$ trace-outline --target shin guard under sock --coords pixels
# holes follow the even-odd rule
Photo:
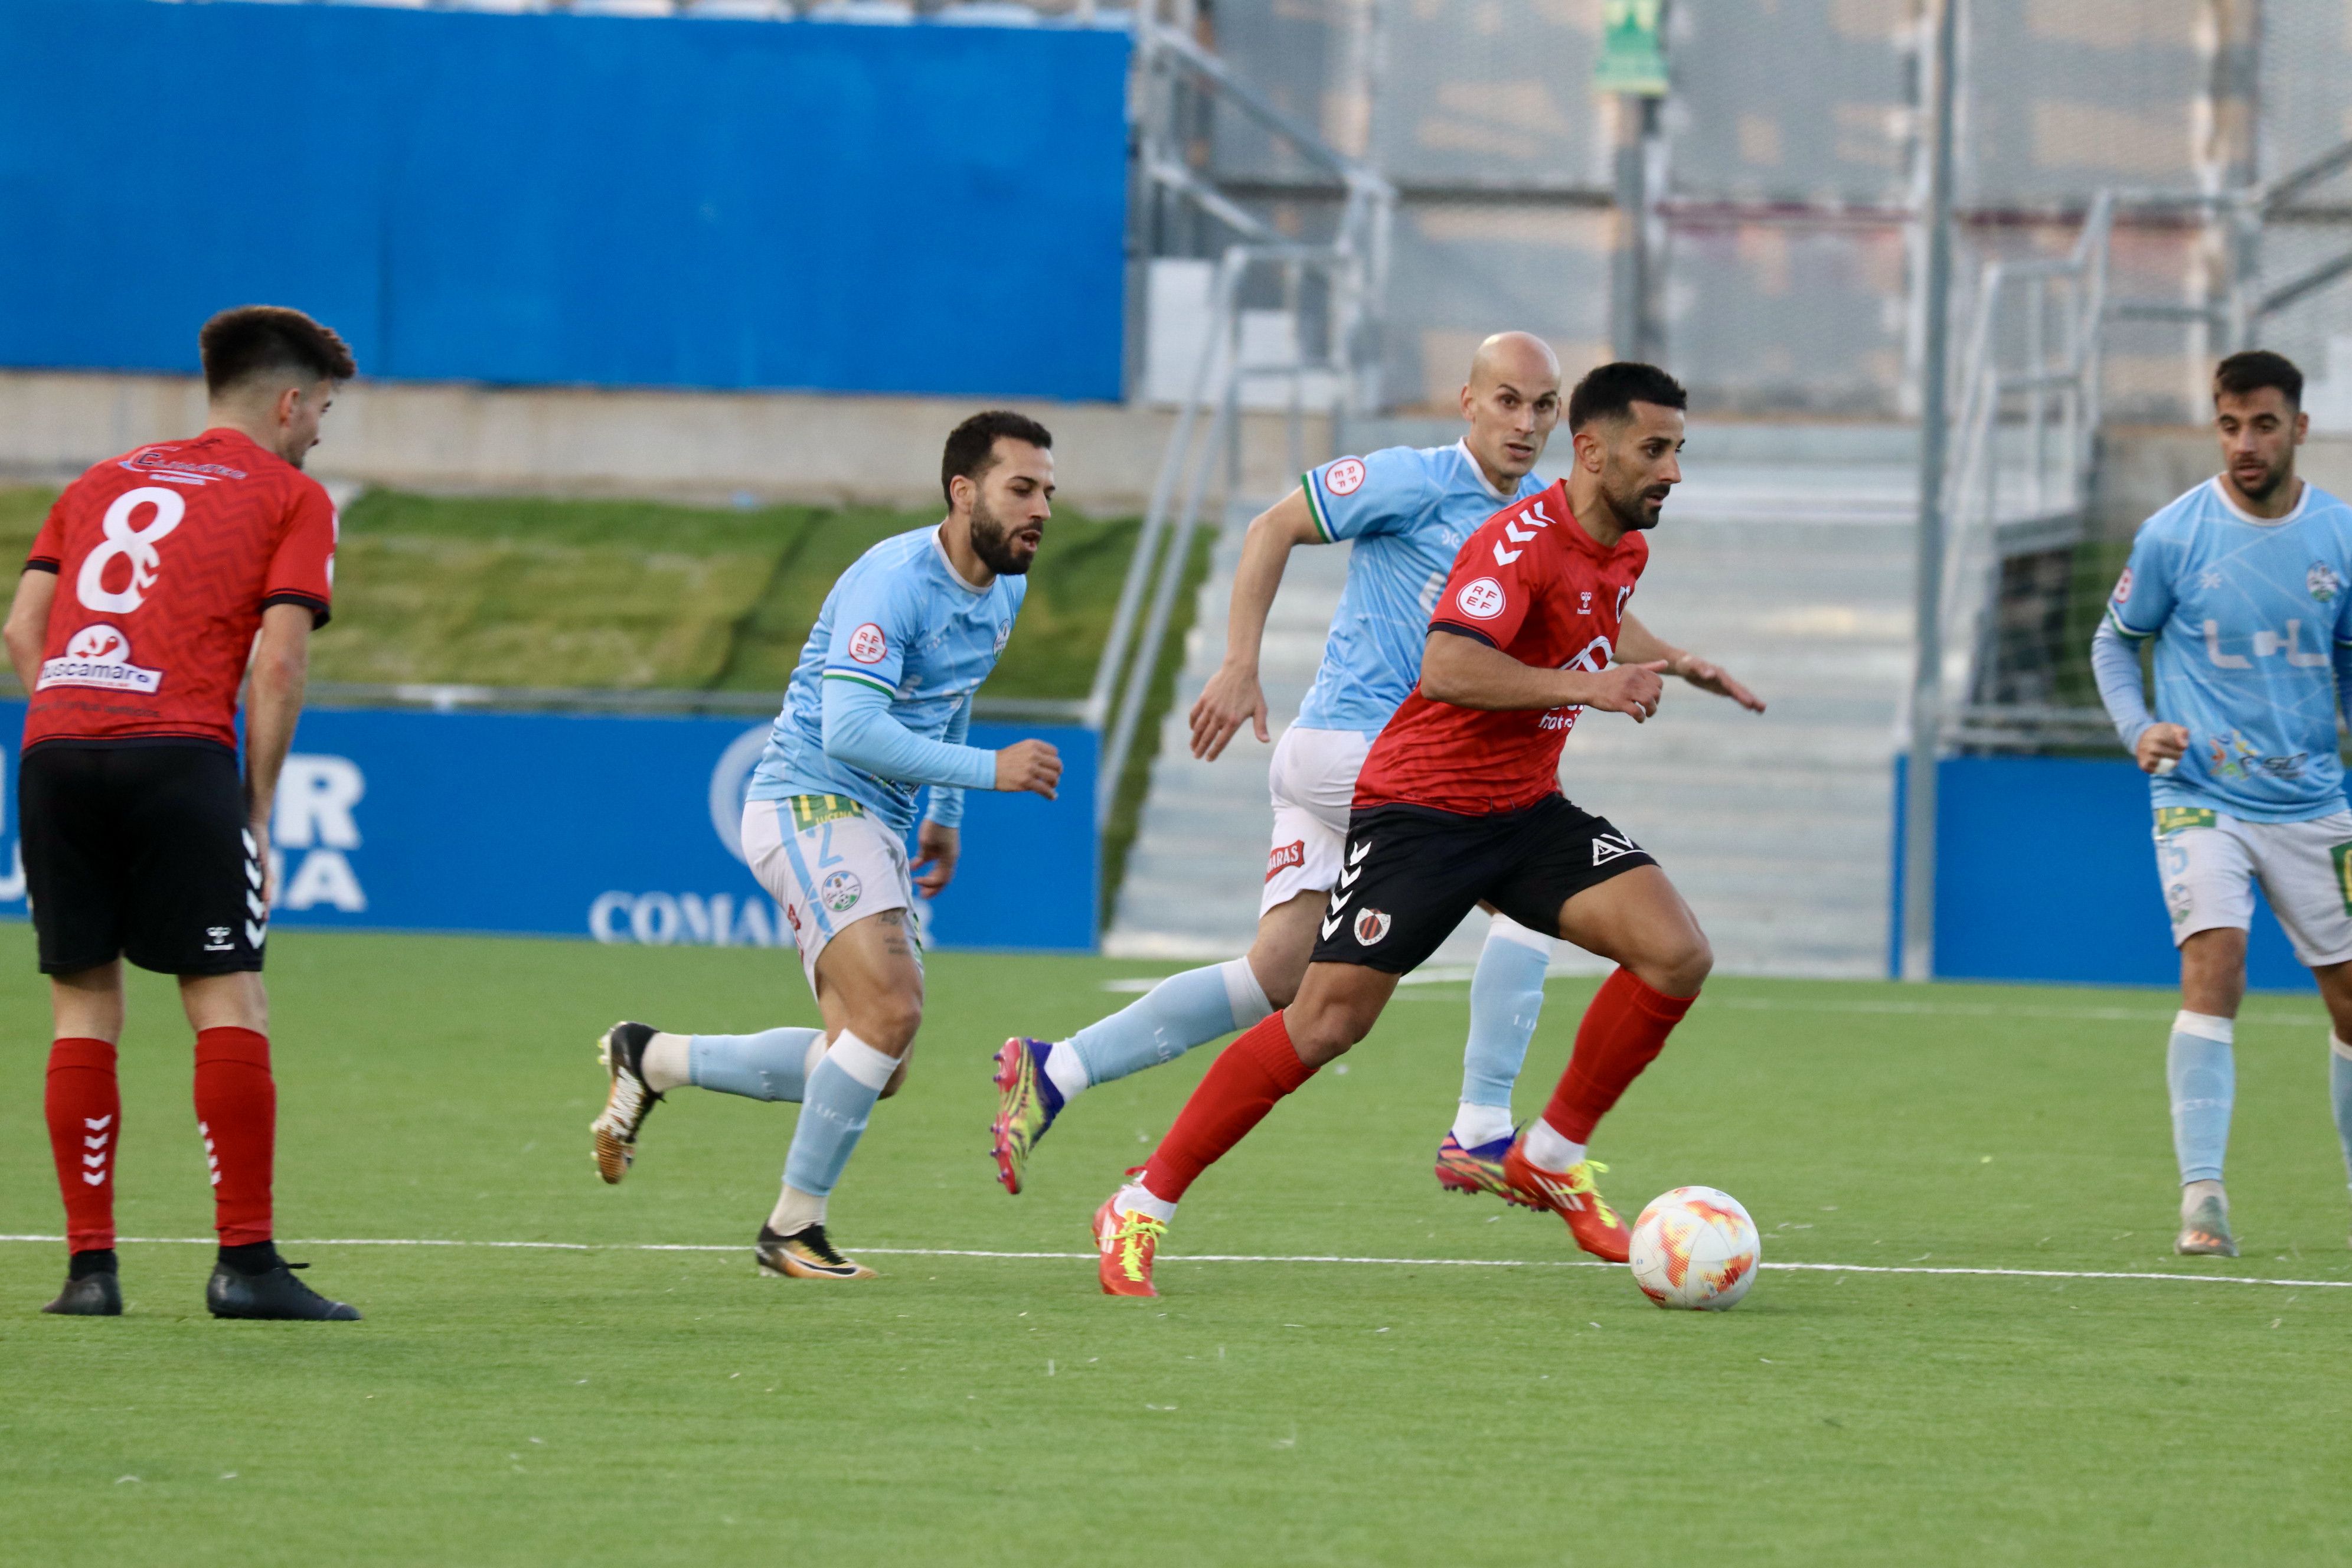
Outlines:
[[[1544,1111],[1544,1121],[1570,1143],[1588,1144],[1594,1126],[1654,1058],[1696,999],[1665,996],[1621,966],[1605,979],[1583,1015],[1570,1063]]]
[[[194,1097],[200,1134],[204,1138],[215,1205],[215,1226],[221,1247],[227,1247],[268,1242],[272,1235],[271,1214],[276,1097],[267,1036],[249,1029],[222,1026],[200,1030],[196,1037]]]
[[[45,1087],[45,1111],[67,1222],[68,1246],[72,1253],[111,1251],[115,1242],[113,1210],[115,1157],[120,1136],[121,1116],[115,1047],[95,1037],[56,1038],[49,1053]]]
[[[1151,1157],[1141,1181],[1153,1196],[1171,1203],[1178,1201],[1199,1173],[1238,1142],[1280,1100],[1305,1083],[1318,1070],[1301,1062],[1287,1034],[1285,1013],[1276,1012],[1244,1034],[1218,1056]]]

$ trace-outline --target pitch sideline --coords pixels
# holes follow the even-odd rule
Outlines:
[[[1881,1265],[1769,1260],[1759,1264],[1761,1270],[2079,1280],[2216,1283],[2316,1289],[2352,1289],[2352,1279],[2314,1279],[2167,1272],[2081,1271],[1956,1266]],[[1523,1268],[1619,1268],[1592,1258],[1541,1260],[1405,1258],[1335,1255],[1161,1255],[1160,1262]],[[745,1250],[741,1244],[610,1244],[416,1238],[288,1238],[285,1247],[442,1247],[524,1250],[727,1253]],[[875,1247],[861,1247],[857,1252],[876,1256],[962,1258],[1005,1260],[1092,1261],[1095,1253]],[[122,1237],[121,1245],[217,1245],[214,1237]],[[0,1243],[63,1245],[65,1237],[52,1235],[0,1234]]]

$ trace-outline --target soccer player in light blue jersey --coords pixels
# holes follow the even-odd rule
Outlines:
[[[1062,766],[1053,746],[1032,739],[994,752],[965,743],[974,693],[997,663],[1021,605],[1055,490],[1050,434],[1033,419],[999,410],[973,416],[949,436],[941,467],[949,513],[940,524],[890,538],[864,553],[826,595],[746,795],[740,839],[752,872],[786,912],[824,1028],[777,1028],[749,1036],[684,1035],[624,1021],[599,1041],[611,1082],[606,1108],[592,1126],[599,1171],[612,1184],[627,1173],[644,1120],[666,1092],[685,1085],[802,1106],[777,1205],[756,1239],[759,1267],[780,1277],[843,1279],[872,1278],[873,1270],[839,1254],[825,1236],[826,1204],[879,1098],[896,1090],[922,1015],[924,986],[913,894],[934,895],[946,886],[957,863],[963,790],[979,788],[1055,795]],[[924,785],[931,792],[911,869],[903,846]]]
[[[2180,960],[2182,1003],[2168,1040],[2168,1075],[2182,1194],[2179,1253],[2237,1256],[2222,1176],[2233,1094],[2232,1022],[2244,990],[2247,934],[2257,879],[2301,962],[2312,969],[2332,1021],[2329,1065],[2334,1117],[2352,1174],[2352,826],[2337,747],[2336,713],[2352,690],[2352,509],[2294,474],[2295,449],[2307,433],[2300,372],[2281,355],[2257,350],[2227,357],[2216,370],[2214,406],[2225,468],[2143,523],[2091,650],[2102,698],[2126,744],[2150,775],[2158,867]],[[2143,692],[2139,647],[2154,637],[2155,711]]]
[[[1325,902],[1342,877],[1341,859],[1356,780],[1370,742],[1419,679],[1429,615],[1464,542],[1496,511],[1545,488],[1531,473],[1560,415],[1559,363],[1540,338],[1509,331],[1481,343],[1459,400],[1468,430],[1450,447],[1393,447],[1325,463],[1248,527],[1233,591],[1225,659],[1190,712],[1192,754],[1213,760],[1245,722],[1267,742],[1267,705],[1258,677],[1259,643],[1291,549],[1353,540],[1345,586],[1315,681],[1270,759],[1274,829],[1256,937],[1246,956],[1171,976],[1128,1007],[1057,1043],[1014,1037],[999,1050],[994,1149],[1002,1184],[1017,1194],[1032,1149],[1074,1096],[1257,1023],[1292,1000],[1305,973]],[[1493,920],[1472,982],[1470,1026],[1458,1114],[1440,1144],[1435,1174],[1446,1188],[1510,1198],[1500,1172],[1514,1132],[1509,1098],[1539,1015],[1555,939],[1490,911]],[[1668,661],[1670,672],[1759,710],[1762,705],[1715,666],[1664,644],[1627,616],[1620,658]]]

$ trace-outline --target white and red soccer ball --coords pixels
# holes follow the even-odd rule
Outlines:
[[[1724,1192],[1705,1186],[1683,1186],[1661,1194],[1643,1208],[1634,1224],[1630,1243],[1630,1268],[1636,1284],[1661,1308],[1719,1310],[1734,1306],[1752,1286],[1760,1258],[1760,1241],[1755,1224],[1742,1205]]]

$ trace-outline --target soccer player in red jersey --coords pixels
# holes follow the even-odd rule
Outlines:
[[[46,1114],[67,1215],[70,1273],[49,1313],[120,1314],[112,1197],[121,1120],[114,1058],[125,1015],[121,960],[176,977],[195,1042],[193,1099],[213,1183],[220,1251],[205,1295],[215,1317],[351,1321],[361,1314],[297,1281],[272,1245],[271,1194],[276,1103],[261,973],[272,889],[267,837],[274,795],[302,702],[310,633],[329,616],[337,520],[327,492],[300,470],[337,386],[356,370],[342,340],[298,310],[248,306],[213,317],[199,339],[210,400],[207,428],[195,438],[149,445],[93,467],[62,492],[37,534],[1,636],[29,699],[19,782],[20,838],[42,972],[50,976],[55,1031],[47,1073]],[[238,687],[251,672],[242,779],[235,722]]]
[[[1628,1257],[1627,1228],[1597,1194],[1585,1148],[1598,1121],[1660,1049],[1697,994],[1713,958],[1694,915],[1653,858],[1615,826],[1564,799],[1556,778],[1561,749],[1582,708],[1596,707],[1644,720],[1656,710],[1665,671],[1760,711],[1763,704],[1716,667],[1693,661],[1622,618],[1649,554],[1646,538],[1678,473],[1686,394],[1664,370],[1621,362],[1596,368],[1574,390],[1567,415],[1576,453],[1571,477],[1497,512],[1463,545],[1432,618],[1418,685],[1374,741],[1357,782],[1343,868],[1297,999],[1237,1038],[1211,1068],[1140,1175],[1105,1201],[1095,1219],[1101,1287],[1107,1294],[1151,1296],[1154,1250],[1188,1185],[1320,1068],[1365,1037],[1398,984],[1481,902],[1619,963],[1587,1006],[1569,1065],[1542,1116],[1516,1140],[1505,1160],[1505,1180],[1524,1203],[1559,1214],[1584,1250],[1618,1263]]]

